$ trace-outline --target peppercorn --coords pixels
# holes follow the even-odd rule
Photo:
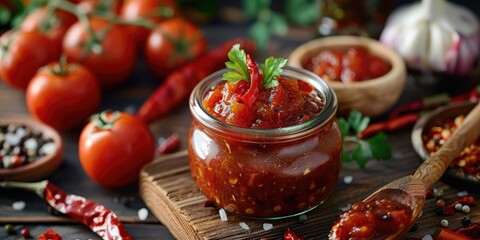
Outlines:
[[[454,210],[461,211],[462,211],[463,205],[461,203],[457,203],[458,204],[455,204],[454,208],[456,209]]]
[[[464,205],[463,207],[462,205],[461,211],[465,213],[469,213],[471,209],[470,208],[468,205]]]
[[[435,208],[435,213],[438,215],[443,215],[444,209],[444,207],[440,206],[439,206]]]
[[[30,230],[27,228],[23,228],[21,231],[21,235],[25,238],[27,239],[31,238]]]
[[[15,229],[13,225],[11,224],[6,224],[5,227],[5,229],[8,235],[11,235],[15,234]]]
[[[440,223],[441,226],[446,228],[446,226],[447,228],[449,224],[448,220],[444,219],[442,219]]]
[[[471,218],[469,216],[465,216],[462,220],[462,224],[463,226],[467,226],[471,225]]]
[[[436,206],[440,207],[444,207],[445,205],[445,201],[443,199],[439,199],[438,201],[437,199]]]

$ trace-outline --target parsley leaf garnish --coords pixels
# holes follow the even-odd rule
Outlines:
[[[357,135],[367,128],[370,120],[368,117],[364,117],[358,110],[352,110],[347,118],[338,118],[337,123],[342,133],[344,143],[344,147],[342,147],[342,161],[347,162],[356,161],[360,168],[364,169],[369,159],[386,160],[391,159],[392,155],[392,151],[390,146],[388,143],[388,138],[385,133],[381,132],[367,139],[358,139]],[[350,153],[345,152],[345,144],[350,143],[357,144]]]
[[[246,54],[243,49],[240,49],[240,44],[235,44],[229,52],[228,55],[229,61],[225,63],[226,67],[232,70],[222,75],[223,79],[230,81],[233,85],[239,81],[244,80],[250,83],[250,76],[247,68],[246,59]]]
[[[239,44],[235,44],[232,48],[228,54],[229,60],[225,63],[227,68],[234,70],[223,74],[223,79],[229,81],[233,84],[235,84],[239,81],[244,80],[250,83],[250,75],[248,71],[246,60],[246,54],[242,48],[241,50]],[[278,85],[277,77],[281,75],[282,69],[287,63],[287,59],[270,57],[265,60],[265,64],[261,67],[263,76],[263,87],[268,88],[274,87]]]

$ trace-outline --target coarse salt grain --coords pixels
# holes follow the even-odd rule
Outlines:
[[[352,206],[349,202],[346,206],[339,209],[340,211],[345,212],[351,209]]]
[[[148,209],[144,208],[142,208],[138,210],[138,218],[143,221],[146,220],[149,214]]]
[[[433,239],[431,235],[426,235],[421,239],[424,240],[433,240]]]
[[[263,229],[266,231],[271,230],[273,228],[273,224],[269,223],[263,223]]]
[[[353,180],[353,176],[349,175],[347,177],[346,175],[343,179],[343,182],[346,184],[348,184],[352,183]]]
[[[219,213],[221,221],[225,222],[228,221],[227,215],[225,209],[221,208],[219,209]]]
[[[17,211],[20,211],[24,209],[26,205],[27,204],[23,201],[16,201],[12,203],[12,208]]]
[[[469,194],[468,193],[467,191],[460,191],[462,192],[458,192],[457,195],[459,197],[463,197]]]
[[[53,142],[48,142],[41,146],[40,150],[39,151],[40,153],[45,155],[49,155],[55,152],[57,147],[56,148],[56,144]]]
[[[247,231],[248,232],[250,232],[250,229],[248,225],[244,222],[240,222],[239,224],[241,228]]]

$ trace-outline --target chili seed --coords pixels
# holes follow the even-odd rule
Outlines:
[[[441,226],[445,228],[448,227],[449,224],[448,220],[444,219],[442,219],[440,223]]]
[[[6,224],[5,227],[5,229],[8,235],[11,235],[15,234],[15,229],[13,225],[11,224]]]
[[[463,226],[467,226],[471,225],[471,218],[469,216],[465,216],[462,220],[462,224]]]
[[[470,208],[468,205],[464,205],[463,207],[462,205],[461,211],[465,213],[469,213],[471,209]]]
[[[21,234],[23,237],[29,239],[27,238],[31,238],[30,230],[28,228],[24,228],[21,230]]]

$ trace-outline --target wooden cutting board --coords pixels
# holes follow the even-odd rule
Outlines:
[[[148,207],[153,213],[171,232],[178,239],[260,239],[264,237],[268,239],[283,239],[283,233],[289,227],[298,235],[308,239],[326,239],[329,231],[341,212],[340,208],[344,207],[350,202],[356,201],[365,194],[371,192],[382,185],[381,181],[376,180],[360,183],[354,188],[339,184],[336,188],[334,195],[318,208],[306,214],[308,219],[304,222],[300,222],[298,217],[275,221],[267,220],[257,220],[237,217],[230,214],[227,222],[221,222],[217,208],[203,206],[207,199],[199,190],[190,174],[190,170],[186,150],[178,153],[158,159],[144,167],[140,175],[140,194]],[[263,227],[264,222],[273,224],[273,229],[266,231]],[[248,231],[239,226],[240,221],[246,223],[252,230]]]

